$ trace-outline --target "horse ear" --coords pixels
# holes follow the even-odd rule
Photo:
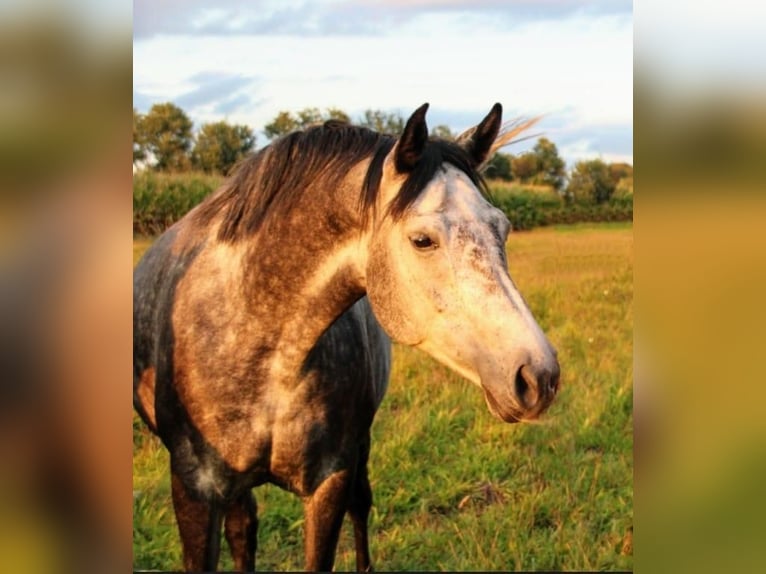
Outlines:
[[[428,131],[425,119],[425,114],[430,104],[424,103],[411,115],[406,124],[403,132],[397,144],[395,154],[395,165],[398,172],[405,173],[412,171],[422,156],[424,150],[428,139]]]
[[[467,151],[473,162],[474,167],[478,169],[488,160],[494,143],[498,135],[502,121],[502,105],[496,102],[486,117],[477,125],[467,130],[455,140],[460,145]]]

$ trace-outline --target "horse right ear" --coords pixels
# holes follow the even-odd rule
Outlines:
[[[407,173],[412,171],[422,156],[428,139],[428,130],[425,118],[425,114],[430,104],[424,103],[411,115],[406,124],[403,132],[399,140],[396,145],[395,156],[395,162],[396,170],[401,173]]]
[[[500,130],[502,119],[502,105],[496,102],[487,116],[476,126],[459,135],[456,139],[457,143],[466,150],[471,158],[473,165],[476,169],[481,169],[494,152],[496,140]]]

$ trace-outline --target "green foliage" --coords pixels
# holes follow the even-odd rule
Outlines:
[[[192,155],[192,163],[195,169],[208,173],[216,173],[226,175],[237,162],[253,149],[255,142],[255,136],[250,128],[245,125],[232,125],[224,121],[204,124],[197,135]]]
[[[563,199],[552,191],[542,191],[533,190],[520,186],[512,186],[508,187],[495,185],[492,189],[494,202],[508,217],[514,230],[526,230],[549,224],[548,213],[559,208],[563,205]]]
[[[133,175],[133,229],[135,234],[146,235],[154,235],[159,234],[188,212],[221,184],[223,178],[197,173],[175,174],[161,174],[148,171],[143,171]]]
[[[570,224],[584,222],[603,222],[632,221],[633,213],[633,205],[632,196],[616,197],[599,205],[587,199],[567,201],[559,194],[552,190],[544,190],[516,185],[503,186],[495,182],[491,186],[493,203],[503,211],[509,219],[514,230],[527,230],[542,226],[558,224]]]
[[[617,186],[620,181],[626,178],[633,178],[633,165],[623,162],[616,162],[614,163],[610,163],[608,167],[610,178]]]
[[[615,185],[614,197],[621,197],[632,196],[633,192],[633,176],[634,170],[632,165],[622,162],[610,163],[608,167],[611,180]]]
[[[513,178],[523,183],[528,183],[549,186],[556,190],[560,190],[564,184],[566,163],[559,157],[556,145],[546,138],[540,137],[532,150],[510,160]]]
[[[618,182],[615,191],[614,197],[625,197],[633,195],[633,179],[632,175],[630,176],[621,178]]]
[[[133,110],[133,164],[135,165],[140,162],[143,162],[146,158],[146,150],[143,133],[141,127],[142,116],[135,107]]]
[[[540,137],[533,149],[533,153],[537,159],[537,183],[551,186],[558,191],[563,187],[565,174],[565,161],[559,157],[557,148],[555,144],[546,138]]]
[[[299,128],[299,123],[292,113],[285,111],[280,111],[276,117],[269,123],[265,125],[263,130],[269,139],[273,139],[292,132]]]
[[[538,172],[538,157],[533,153],[527,152],[519,156],[512,158],[511,162],[513,178],[524,182],[529,182]]]
[[[269,123],[264,128],[264,133],[271,139],[284,135],[296,130],[303,129],[310,125],[320,123],[332,119],[351,123],[351,118],[343,111],[337,108],[328,108],[323,112],[313,106],[299,111],[295,114],[288,111],[282,111]],[[356,123],[382,133],[388,133],[396,135],[402,132],[404,127],[404,119],[397,113],[390,113],[379,110],[367,109]],[[447,126],[436,126],[434,133],[442,137],[454,137]]]
[[[288,111],[280,111],[276,117],[268,124],[264,128],[264,133],[271,139],[282,136],[297,130],[306,128],[311,125],[320,123],[330,120],[336,120],[346,122],[350,122],[350,117],[344,112],[337,108],[327,108],[323,113],[317,107],[309,107],[298,111],[295,115]]]
[[[403,131],[405,122],[401,115],[396,112],[389,113],[381,110],[366,109],[358,124],[382,133],[397,135]]]
[[[633,237],[631,224],[567,226],[511,236],[507,246],[511,275],[558,354],[562,369],[561,391],[541,425],[503,424],[488,413],[481,391],[418,350],[395,344],[390,388],[373,423],[370,474],[375,503],[370,518],[370,542],[374,567],[384,571],[534,571],[571,571],[632,570],[633,485],[632,346],[633,310]],[[179,541],[170,499],[167,452],[141,423],[134,425],[133,460],[133,569],[175,570],[181,566]],[[303,566],[303,523],[300,499],[267,484],[254,490],[259,506],[257,569],[299,571]],[[351,521],[344,521],[335,567],[339,572],[355,569]],[[227,546],[222,543],[220,570],[232,568]]]
[[[458,134],[453,133],[449,126],[442,124],[436,126],[431,129],[431,136],[449,140],[454,140]]]
[[[297,112],[297,122],[300,127],[305,127],[314,124],[322,123],[323,119],[322,114],[318,107],[307,107]]]
[[[335,120],[340,121],[346,123],[351,123],[351,117],[342,110],[338,108],[331,107],[326,109],[325,113],[324,120]]]
[[[155,158],[154,168],[158,171],[169,172],[189,171],[190,165],[189,151],[192,144],[192,122],[181,108],[171,103],[154,104],[148,113],[138,119],[138,139],[134,134],[134,148],[137,141]]]
[[[614,222],[633,221],[633,206],[632,197],[628,196],[624,198],[613,198],[600,204],[595,204],[591,202],[582,202],[576,201],[558,209],[549,211],[545,214],[544,225],[561,224],[569,224],[583,222]]]
[[[566,193],[568,199],[581,201],[590,200],[596,203],[602,203],[608,201],[616,189],[616,182],[611,178],[608,165],[600,159],[579,161],[572,171]]]
[[[512,162],[514,155],[496,152],[488,162],[484,170],[484,177],[488,179],[507,181],[513,181]]]

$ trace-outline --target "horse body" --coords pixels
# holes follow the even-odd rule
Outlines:
[[[306,568],[312,570],[331,570],[343,515],[348,512],[354,525],[358,569],[370,568],[366,523],[372,497],[367,475],[370,425],[386,389],[390,366],[390,337],[424,349],[483,388],[491,412],[507,422],[537,417],[551,402],[559,379],[555,354],[508,277],[504,249],[507,220],[480,196],[476,169],[487,157],[499,131],[499,105],[459,144],[427,141],[424,105],[411,117],[400,140],[334,122],[280,139],[244,164],[230,182],[177,223],[150,248],[134,272],[134,405],[170,452],[173,500],[184,550],[184,565],[189,570],[216,569],[222,523],[237,569],[253,569],[256,540],[256,505],[249,489],[269,481],[300,495],[305,505]]]
[[[135,380],[137,409],[170,450],[174,489],[188,491],[189,497],[203,501],[202,506],[241,509],[240,501],[250,488],[269,481],[308,499],[333,475],[344,475],[338,490],[368,491],[366,468],[370,424],[385,392],[390,365],[390,340],[379,326],[361,290],[347,286],[353,273],[346,263],[354,248],[331,249],[344,241],[342,229],[322,230],[313,241],[291,241],[275,247],[281,238],[300,237],[307,222],[298,216],[282,220],[246,243],[228,244],[217,239],[218,226],[200,229],[192,215],[178,223],[150,248],[134,273]],[[209,567],[215,558],[198,552],[184,564],[189,569]],[[185,554],[194,554],[195,539],[184,540]],[[200,506],[176,501],[176,512],[192,506],[198,515]],[[307,272],[304,261],[318,262]],[[315,565],[327,568],[327,558]],[[329,207],[319,213],[331,214]]]

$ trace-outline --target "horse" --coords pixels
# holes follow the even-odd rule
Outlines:
[[[502,105],[496,103],[481,122],[452,141],[428,136],[425,103],[411,114],[399,138],[334,120],[285,135],[243,161],[223,185],[156,240],[134,270],[134,408],[169,451],[172,495],[186,570],[216,570],[223,530],[237,570],[254,570],[258,518],[252,488],[268,482],[301,496],[305,513],[304,542],[306,570],[331,571],[345,513],[353,522],[357,570],[371,570],[367,522],[373,498],[367,472],[371,424],[388,385],[392,339],[426,352],[481,388],[490,413],[506,422],[530,421],[542,414],[556,396],[560,375],[557,356],[509,275],[504,246],[511,226],[505,215],[488,201],[488,189],[480,173],[493,153],[520,130],[502,128]]]

